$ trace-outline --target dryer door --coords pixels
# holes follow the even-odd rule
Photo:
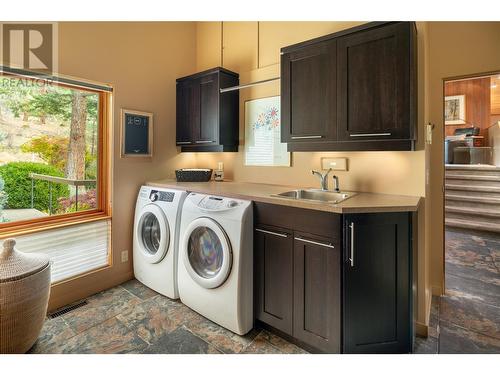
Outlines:
[[[191,222],[187,228],[183,239],[183,243],[181,248],[183,252],[183,264],[193,280],[201,286],[208,289],[216,288],[222,285],[228,277],[231,271],[232,261],[232,251],[229,239],[220,225],[212,219],[202,217]]]
[[[141,215],[136,229],[137,233],[136,234],[143,257],[150,263],[157,263],[161,261],[168,251],[170,242],[170,230],[168,222],[162,210],[156,204],[148,204],[142,210]]]

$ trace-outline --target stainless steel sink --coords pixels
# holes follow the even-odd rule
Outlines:
[[[298,189],[294,190],[288,191],[274,195],[272,196],[278,197],[299,200],[304,200],[322,202],[330,203],[335,204],[339,203],[348,199],[357,194],[353,192],[343,192],[325,191],[317,189]]]

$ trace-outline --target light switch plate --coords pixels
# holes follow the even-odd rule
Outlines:
[[[128,251],[126,250],[121,252],[121,260],[122,264],[123,262],[127,262],[128,260]]]
[[[321,159],[321,169],[323,170],[327,170],[332,167],[333,170],[346,171],[347,171],[347,158],[334,158],[324,157],[322,158]]]

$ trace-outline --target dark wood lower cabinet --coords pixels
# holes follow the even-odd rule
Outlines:
[[[255,229],[254,244],[255,242],[255,291],[256,289],[255,312],[256,318],[278,329],[287,334],[292,335],[293,283],[293,238],[291,232],[267,226],[260,226]]]
[[[312,347],[328,353],[341,353],[341,288],[340,265],[341,261],[339,245],[334,243],[329,239],[298,232],[294,232],[294,293],[293,336]]]
[[[410,213],[375,213],[342,215],[259,203],[255,203],[255,316],[259,323],[312,352],[335,353],[407,353],[412,351],[413,336],[412,303],[412,217]]]
[[[410,255],[411,227],[410,215],[406,213],[378,213],[374,214],[366,214],[344,215],[345,249],[343,267],[343,352],[348,353],[408,353],[412,351],[411,288],[411,259]]]

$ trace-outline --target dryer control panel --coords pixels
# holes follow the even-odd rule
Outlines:
[[[226,198],[214,196],[205,196],[198,204],[199,207],[208,210],[224,210],[234,208],[240,205],[240,202],[236,200],[230,198]]]

